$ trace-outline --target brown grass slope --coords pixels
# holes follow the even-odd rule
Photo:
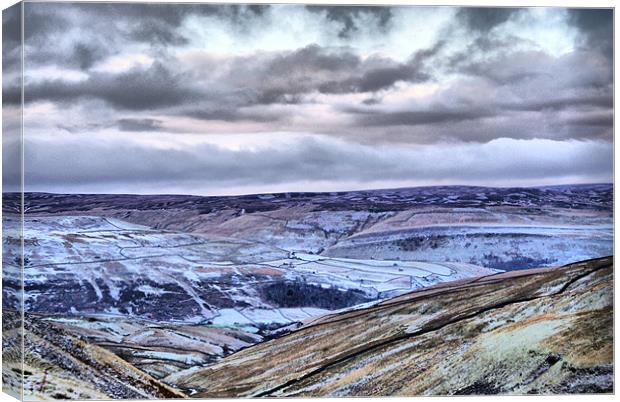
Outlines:
[[[211,366],[189,370],[169,377],[164,380],[181,388],[198,390],[197,397],[272,396],[361,396],[406,395],[566,393],[613,392],[613,259],[609,257],[556,268],[518,271],[439,285],[391,299],[369,308],[323,317],[285,336],[240,351]]]
[[[3,332],[3,385],[7,388],[15,388],[16,393],[20,385],[20,377],[23,378],[24,398],[29,400],[52,399],[125,399],[183,398],[184,394],[162,383],[103,348],[89,343],[54,326],[38,317],[27,314],[24,321],[24,337],[25,355],[23,369],[19,357],[19,346],[21,342],[18,324]],[[4,322],[20,323],[19,316],[17,312],[3,311]]]

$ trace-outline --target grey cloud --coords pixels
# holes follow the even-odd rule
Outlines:
[[[82,70],[86,70],[102,59],[115,51],[107,40],[116,36],[117,32],[113,22],[105,26],[106,35],[88,35],[82,38],[77,37],[74,41],[61,40],[66,38],[67,27],[75,27],[75,20],[72,20],[69,11],[75,11],[74,5],[58,3],[49,4],[43,3],[25,3],[24,8],[25,15],[24,40],[26,45],[24,57],[27,61],[27,65],[32,67],[50,65],[68,68],[78,68]],[[97,30],[101,21],[92,20],[84,16],[78,18],[82,24],[93,23],[92,29]]]
[[[255,150],[232,151],[209,145],[200,145],[184,150],[166,150],[128,144],[95,144],[85,141],[70,144],[55,142],[40,143],[28,141],[25,148],[28,161],[26,176],[30,191],[53,187],[61,187],[63,191],[78,191],[85,188],[99,193],[111,185],[118,189],[131,188],[132,192],[147,191],[154,188],[164,188],[172,182],[199,191],[197,186],[209,186],[206,190],[221,193],[232,186],[246,186],[254,188],[284,183],[304,182],[310,188],[314,182],[328,180],[337,183],[342,180],[365,182],[392,180],[412,183],[439,180],[445,182],[488,183],[495,180],[507,185],[515,180],[560,180],[565,177],[594,181],[610,180],[613,148],[606,142],[529,142],[501,140],[482,145],[445,144],[419,149],[414,148],[366,146],[322,139],[300,139],[295,144],[282,147],[265,147]],[[552,146],[554,153],[545,152]]]
[[[486,33],[495,27],[507,21],[515,14],[522,10],[518,8],[490,7],[482,7],[478,8],[474,7],[463,7],[465,8],[460,8],[456,15],[457,20],[470,30],[482,33]]]
[[[174,27],[180,26],[184,19],[192,15],[203,16],[216,16],[227,19],[239,24],[253,18],[262,16],[270,6],[266,5],[211,4],[188,3],[184,4],[149,3],[73,3],[48,5],[49,8],[63,12],[73,9],[78,10],[86,16],[101,18],[112,22],[121,20],[126,21],[134,21],[138,20],[155,21]]]
[[[27,1],[24,5],[24,42],[33,44],[40,39],[44,39],[52,33],[62,32],[64,27],[68,26],[69,22],[62,11],[65,6],[60,3],[56,3],[51,7],[44,3],[28,3]]]
[[[598,49],[607,57],[611,59],[613,52],[613,9],[568,9],[568,21],[580,31],[582,35],[580,45],[588,49]]]
[[[30,47],[26,47],[24,57],[28,65],[32,68],[39,66],[56,66],[69,69],[77,69],[86,71],[92,67],[98,62],[113,54],[116,50],[112,49],[105,44],[92,41],[87,43],[85,42],[76,43],[70,47],[62,49],[59,47],[48,47],[48,44],[41,45],[34,50]]]
[[[17,4],[2,10],[2,19],[3,25],[2,29],[3,33],[3,41],[7,41],[12,44],[14,44],[21,41],[21,4]]]
[[[455,81],[452,85],[420,102],[393,105],[389,103],[368,102],[353,106],[342,106],[337,111],[351,115],[353,125],[364,129],[360,130],[348,129],[342,135],[348,138],[357,136],[361,141],[375,142],[384,141],[410,143],[431,143],[443,140],[485,142],[502,137],[521,139],[543,138],[560,139],[578,138],[611,140],[613,136],[613,121],[609,118],[613,113],[613,94],[611,88],[571,87],[565,84],[561,73],[553,80],[543,77],[525,84],[521,82],[507,83],[499,87],[481,78],[465,78]]]
[[[87,69],[103,58],[117,53],[127,46],[143,44],[150,46],[152,55],[165,55],[168,49],[187,44],[189,40],[181,30],[182,23],[190,16],[213,16],[228,23],[239,34],[247,33],[249,28],[255,25],[264,14],[268,6],[223,5],[205,4],[122,3],[77,3],[39,2],[25,4],[26,15],[25,40],[29,47],[26,57],[30,66],[52,65],[69,68]],[[70,35],[75,36],[75,43],[64,40]],[[67,26],[73,29],[67,33]]]
[[[360,57],[347,50],[336,52],[325,49],[317,45],[310,45],[293,52],[277,56],[271,60],[267,69],[269,74],[277,74],[281,75],[294,73],[298,71],[309,73],[322,70],[330,72],[355,69],[361,64]]]
[[[184,36],[177,32],[175,28],[167,25],[156,20],[154,21],[144,22],[140,23],[131,31],[130,36],[133,40],[140,42],[148,42],[163,45],[183,45],[188,43],[188,39]]]
[[[363,105],[371,106],[376,105],[381,103],[381,99],[375,98],[367,98],[366,100],[365,98],[362,102]]]
[[[171,5],[167,4],[98,4],[28,3],[29,10],[40,18],[56,7],[50,18],[32,30],[29,44],[33,49],[27,56],[29,66],[48,65],[83,70],[89,78],[81,82],[32,80],[26,89],[27,102],[46,100],[68,107],[76,107],[86,101],[96,100],[86,114],[99,124],[128,131],[165,130],[153,116],[174,122],[179,116],[218,122],[215,126],[234,132],[234,123],[251,123],[258,131],[315,131],[368,143],[432,143],[442,140],[487,142],[499,137],[520,138],[593,138],[612,139],[613,123],[608,116],[613,107],[613,73],[610,60],[604,58],[597,43],[610,43],[609,11],[589,13],[579,10],[568,11],[567,21],[579,28],[582,36],[577,50],[561,57],[554,57],[534,48],[531,43],[492,29],[513,18],[519,9],[459,8],[456,21],[469,30],[464,38],[471,43],[459,51],[441,41],[402,60],[363,54],[355,48],[355,36],[358,29],[373,30],[379,35],[392,28],[397,8],[309,6],[310,12],[324,16],[330,35],[336,23],[343,28],[341,34],[351,40],[350,47],[326,47],[311,45],[279,52],[257,49],[250,55],[225,57],[208,54],[194,54],[186,59],[175,59],[174,49],[183,48],[187,39],[181,27],[189,16],[217,16],[236,40],[253,40],[247,33],[270,21],[270,6]],[[138,68],[120,74],[102,73],[92,68],[101,59],[134,47],[157,60],[150,69]],[[439,93],[408,100],[392,97],[392,88],[402,83],[441,83]],[[19,86],[7,80],[3,88],[5,102],[19,102]],[[307,121],[320,108],[334,112],[326,121]],[[60,18],[87,36],[59,31]],[[355,101],[336,95],[367,94]],[[362,20],[375,22],[371,27],[359,27],[355,24]],[[523,13],[517,21],[526,21],[529,14]],[[444,76],[456,74],[457,78],[443,81]],[[317,105],[326,98],[334,104]],[[73,124],[75,131],[88,126]],[[119,119],[118,112],[131,118]],[[317,107],[305,107],[316,101]]]
[[[486,110],[453,110],[439,114],[426,110],[394,112],[386,111],[382,113],[362,115],[353,115],[354,122],[352,126],[336,130],[331,135],[367,144],[435,144],[444,141],[483,144],[499,138],[509,138],[518,140],[551,139],[560,141],[575,139],[590,140],[594,139],[609,141],[613,138],[613,125],[609,124],[611,119],[596,111],[584,118],[584,112],[577,111],[549,112],[542,111],[524,112],[498,112],[492,109]]]
[[[390,87],[399,81],[410,82],[420,82],[430,80],[430,75],[425,72],[420,71],[419,66],[409,63],[401,64],[395,66],[378,68],[372,69],[363,73],[359,78],[355,78],[350,81],[355,92],[375,92]]]
[[[2,11],[2,32],[3,36],[2,53],[2,65],[5,77],[8,75],[7,72],[21,69],[21,3],[19,3]]]
[[[347,50],[336,51],[323,48],[317,45],[309,45],[309,46],[262,60],[249,66],[253,70],[241,75],[239,74],[248,67],[244,59],[240,60],[231,74],[233,81],[235,76],[247,77],[239,82],[240,87],[249,87],[255,89],[257,103],[287,103],[291,100],[295,101],[295,96],[318,90],[325,93],[347,92],[347,90],[336,88],[338,82],[342,81],[344,77],[348,77],[360,68],[362,61],[358,56]],[[333,87],[328,84],[334,82]]]
[[[133,132],[140,131],[157,131],[161,130],[162,126],[162,121],[157,119],[144,118],[140,119],[136,118],[126,118],[117,120],[117,125],[120,131],[129,131]]]
[[[387,112],[354,110],[351,111],[358,115],[357,120],[358,124],[365,126],[385,126],[402,125],[411,126],[435,124],[444,124],[478,119],[494,115],[488,111],[472,109],[453,110],[441,108],[432,108],[432,110],[407,111]]]
[[[2,32],[3,36],[2,51],[2,69],[3,73],[2,82],[3,129],[5,138],[7,134],[7,129],[3,124],[11,119],[7,116],[6,108],[10,105],[16,105],[21,103],[21,73],[22,69],[21,22],[21,2],[2,11]]]
[[[9,82],[3,82],[2,93],[3,97],[2,101],[3,105],[17,105],[21,104],[21,79],[17,78],[19,79],[14,79]],[[8,71],[7,69],[3,71]]]
[[[488,68],[491,63],[515,53],[514,48],[520,45],[525,45],[524,40],[514,36],[502,37],[497,37],[493,35],[476,36],[466,45],[464,49],[449,54],[440,61],[441,67],[452,73],[461,73],[477,75],[482,75],[486,73],[495,73],[488,78],[496,80],[502,79],[505,74],[501,69],[495,68]],[[537,54],[547,59],[548,56],[542,52],[534,52],[530,51],[529,54]]]
[[[335,94],[369,92],[374,92],[389,88],[399,81],[410,82],[423,82],[432,78],[426,70],[428,60],[434,56],[443,44],[439,43],[430,49],[418,51],[405,63],[396,62],[390,59],[372,57],[362,61],[360,57],[346,50],[338,52],[312,45],[287,55],[277,57],[270,62],[264,72],[258,79],[257,86],[269,95],[266,100],[279,100],[279,96],[288,94],[295,95],[316,91],[328,94]]]
[[[228,21],[237,32],[246,32],[248,26],[253,25],[255,19],[262,17],[270,6],[266,5],[204,4],[187,4],[143,3],[90,3],[83,3],[78,5],[78,9],[85,13],[91,18],[106,18],[113,22],[121,21],[133,27],[128,34],[130,38],[136,41],[150,43],[157,45],[181,45],[187,43],[188,39],[177,31],[185,19],[191,16],[216,16],[220,19]]]
[[[588,139],[609,141],[613,136],[613,114],[609,113],[607,115],[603,114],[590,115],[572,114],[566,117],[559,117],[550,124],[550,128],[557,133],[558,137],[571,138],[577,138],[584,137],[584,132],[587,132]]]
[[[591,96],[585,95],[581,95],[570,97],[553,97],[546,99],[531,99],[524,101],[500,104],[499,106],[508,110],[527,111],[563,110],[574,107],[592,107],[610,109],[613,107],[613,98],[611,92],[604,94]]]
[[[432,77],[425,71],[427,62],[436,52],[435,48],[417,52],[404,64],[389,59],[372,57],[364,60],[349,50],[323,48],[314,44],[298,50],[272,55],[245,57],[232,60],[226,79],[219,79],[218,82],[198,84],[196,80],[209,79],[208,66],[187,66],[165,67],[162,62],[156,62],[148,69],[137,68],[117,75],[91,71],[87,80],[78,82],[56,80],[30,83],[25,90],[27,102],[46,100],[62,102],[72,102],[87,98],[101,99],[117,109],[146,110],[171,107],[199,101],[209,101],[216,106],[200,113],[205,117],[219,110],[223,113],[219,119],[235,121],[235,109],[246,106],[277,103],[294,104],[303,102],[302,96],[314,92],[330,94],[373,92],[389,88],[399,81],[410,82],[424,82]],[[74,53],[75,60],[82,68],[88,68],[97,57],[96,50],[78,45]],[[189,108],[195,110],[195,104]]]
[[[562,122],[579,127],[594,127],[613,128],[613,123],[614,117],[612,111],[603,111],[605,112],[600,112],[572,115],[562,119]]]
[[[105,73],[92,73],[86,81],[80,82],[69,82],[61,80],[46,81],[27,85],[25,89],[25,102],[42,100],[61,102],[73,102],[82,99],[99,99],[103,100],[115,108],[130,110],[152,110],[158,108],[178,105],[200,97],[199,93],[190,87],[187,77],[171,72],[160,63],[156,63],[147,69],[135,68],[127,72],[116,75]]]
[[[480,59],[472,59],[471,47],[468,52],[464,52],[459,64],[455,64],[456,68],[454,70],[465,74],[483,77],[496,83],[501,85],[508,84],[513,84],[531,78],[546,76],[551,79],[553,74],[551,58],[544,52],[537,51],[517,52],[503,53],[497,56]]]
[[[378,31],[386,31],[393,16],[393,11],[391,7],[373,6],[324,6],[312,5],[305,8],[314,13],[322,13],[326,15],[327,20],[336,22],[343,25],[339,33],[339,37],[344,38],[349,38],[362,28],[357,24],[356,20],[360,15],[365,14],[373,16],[376,23]]]
[[[393,66],[374,68],[367,71],[357,80],[357,87],[360,92],[376,91],[390,87],[399,81],[410,82],[422,82],[430,80],[431,76],[426,70],[426,63],[436,55],[444,46],[444,42],[439,42],[430,48],[417,51],[406,63]]]
[[[102,59],[108,53],[103,50],[103,47],[99,47],[83,43],[78,43],[75,47],[72,55],[75,62],[81,70],[86,70],[93,66],[97,61]]]
[[[508,47],[497,49],[490,56],[476,45],[458,55],[458,60],[453,59],[448,62],[449,70],[472,78],[464,81],[469,84],[462,89],[456,84],[448,90],[444,100],[454,103],[472,103],[474,107],[483,105],[498,118],[515,118],[514,112],[519,112],[530,117],[530,123],[523,127],[521,137],[528,138],[535,136],[549,138],[611,138],[612,125],[610,121],[605,128],[602,120],[599,125],[587,127],[577,125],[576,120],[561,120],[557,112],[576,114],[594,111],[601,113],[607,113],[613,110],[613,75],[611,65],[598,52],[579,50],[557,57],[552,56],[540,51],[515,51]],[[473,96],[477,91],[485,96]],[[535,119],[526,113],[536,113]],[[547,128],[551,126],[555,127],[553,131]]]
[[[194,97],[186,105],[178,104],[174,113],[204,120],[271,122],[286,120],[287,116],[248,109],[257,106],[266,106],[275,104],[294,105],[308,103],[306,96],[314,93],[335,94],[374,92],[390,88],[399,81],[410,82],[423,82],[431,79],[430,75],[424,71],[428,61],[436,52],[435,48],[418,52],[405,63],[396,62],[390,59],[373,57],[363,60],[350,50],[323,48],[314,44],[295,51],[236,58],[228,62],[226,75],[213,82],[193,83]],[[188,74],[192,71],[217,69],[217,62],[205,61],[207,63],[188,67]]]
[[[246,108],[215,108],[205,107],[201,108],[197,107],[189,107],[179,112],[182,115],[202,120],[206,120],[232,122],[237,122],[248,121],[265,123],[282,121],[288,117],[282,113],[270,112],[262,110],[249,110]]]

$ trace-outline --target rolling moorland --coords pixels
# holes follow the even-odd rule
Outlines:
[[[606,392],[611,391],[611,333],[612,263],[610,259],[540,270],[613,254],[612,184],[526,188],[441,187],[326,193],[291,193],[220,197],[173,196],[25,194],[23,277],[20,269],[19,194],[4,194],[3,296],[6,304],[3,318],[10,327],[20,302],[19,293],[23,279],[26,332],[36,340],[25,345],[31,368],[23,371],[26,394],[58,398],[225,396],[330,395],[386,395],[403,394]],[[495,344],[525,335],[534,337],[531,355],[506,349],[504,371],[525,364],[519,380],[497,370],[484,374],[489,365],[467,356]],[[81,364],[111,366],[130,379],[131,391],[110,383],[71,375]],[[256,374],[224,381],[219,377],[234,364],[242,374],[266,369],[257,363],[267,357],[274,365],[269,378]],[[571,345],[574,337],[560,331],[591,331],[600,340],[589,346],[575,343],[571,349],[551,348],[551,344]],[[316,342],[324,348],[296,362],[294,348],[308,351],[327,327],[336,343]],[[19,383],[20,368],[5,352],[4,384]],[[442,368],[464,373],[460,381],[440,381]],[[67,354],[66,342],[80,342],[87,356]],[[418,359],[406,375],[394,369],[395,361],[412,361]],[[417,375],[432,370],[436,382],[424,386]],[[383,307],[409,299],[406,313]],[[413,347],[439,341],[437,336],[452,340],[432,349]],[[71,381],[86,381],[86,396],[77,394]],[[385,342],[393,336],[402,341],[397,352]],[[367,356],[342,354],[341,350],[364,350]],[[4,345],[16,344],[9,334],[3,335]],[[55,355],[57,361],[75,359],[64,365],[48,361]],[[385,349],[366,350],[367,342]],[[435,357],[446,367],[432,364]],[[532,320],[541,326],[524,325]]]

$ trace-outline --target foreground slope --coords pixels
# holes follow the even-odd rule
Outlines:
[[[18,392],[23,378],[24,398],[28,400],[53,399],[141,399],[183,398],[183,394],[162,383],[106,350],[81,339],[55,327],[39,317],[27,314],[24,321],[24,342],[25,352],[23,368],[21,363],[20,354],[22,340],[19,331],[19,313],[3,311],[3,324],[13,324],[13,327],[3,328],[3,354],[4,364],[7,370],[3,372],[3,388],[10,391]]]
[[[515,271],[438,285],[384,301],[368,308],[322,317],[285,336],[240,351],[211,366],[192,369],[169,376],[164,381],[189,391],[199,397],[262,396],[345,396],[402,395],[566,393],[613,392],[613,260],[609,257],[555,268]]]

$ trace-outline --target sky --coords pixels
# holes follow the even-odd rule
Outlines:
[[[285,5],[263,6],[133,3],[24,3],[24,145],[26,190],[62,193],[167,193],[214,195],[301,191],[325,191],[455,184],[493,186],[525,186],[613,181],[613,12],[608,9],[322,6]],[[5,173],[17,162],[18,133],[20,100],[20,44],[19,13],[10,10],[3,13],[3,137]],[[20,178],[10,176],[4,187],[14,189]]]

